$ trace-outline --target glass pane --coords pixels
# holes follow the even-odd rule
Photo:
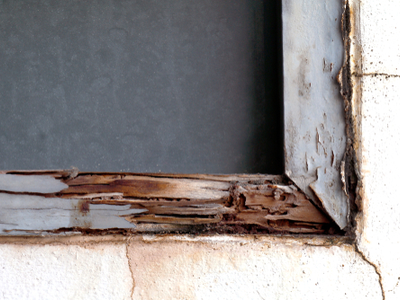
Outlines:
[[[280,38],[278,1],[246,0],[189,0],[85,1],[77,0],[59,1],[41,0],[13,1],[0,1],[0,169],[54,169],[76,167],[83,171],[170,172],[185,173],[283,173],[282,152],[280,98]]]

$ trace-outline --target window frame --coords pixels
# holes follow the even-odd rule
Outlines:
[[[158,232],[237,233],[268,233],[285,232],[318,234],[339,233],[348,225],[349,213],[349,183],[351,158],[349,154],[349,126],[345,120],[349,116],[345,114],[349,93],[344,83],[348,81],[348,54],[338,55],[336,48],[347,50],[347,44],[337,40],[337,33],[341,34],[340,23],[345,24],[348,17],[348,9],[346,5],[342,16],[342,4],[339,0],[333,5],[338,16],[332,19],[332,11],[306,0],[282,0],[283,37],[284,117],[285,136],[284,141],[285,172],[284,176],[253,174],[245,175],[153,174],[115,173],[86,173],[73,170],[0,171],[1,235],[15,235],[56,234],[68,232],[115,233],[133,232],[138,233]],[[312,20],[314,15],[321,15],[314,26],[297,26],[298,19],[308,20],[304,13]],[[335,73],[338,68],[342,96],[346,99],[341,99]],[[326,41],[334,37],[335,50],[329,51],[333,46]],[[297,44],[290,40],[294,34],[301,43]],[[307,105],[300,105],[308,92]],[[320,102],[320,97],[328,97],[329,101]],[[298,109],[297,113],[291,113],[291,107]],[[317,128],[314,134],[310,134],[310,128]],[[296,58],[300,53],[305,54],[302,59]],[[315,110],[324,113],[316,117]],[[304,60],[312,66],[304,67]]]

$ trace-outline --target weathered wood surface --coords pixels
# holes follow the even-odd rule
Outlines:
[[[281,176],[246,175],[175,175],[169,174],[79,173],[75,170],[67,171],[3,171],[0,175],[0,235],[25,234],[51,234],[63,232],[89,232],[96,233],[96,230],[108,230],[112,232],[123,230],[135,233],[152,232],[226,232],[232,233],[263,232],[326,233],[336,229],[334,223],[302,193],[295,186],[285,182]]]
[[[349,161],[350,152],[346,148],[351,136],[346,133],[346,121],[344,101],[339,92],[340,87],[336,78],[345,60],[342,33],[340,29],[340,24],[343,8],[343,1],[321,0],[282,0],[282,19],[284,91],[285,162],[285,174],[318,205],[322,206],[342,230],[348,225],[350,211],[349,207],[348,192],[344,185],[348,174],[344,175],[346,169],[350,168]]]

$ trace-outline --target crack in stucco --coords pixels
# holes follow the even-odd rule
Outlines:
[[[345,9],[348,13],[346,21],[342,29],[345,36],[345,41],[347,41],[346,56],[348,67],[351,75],[347,78],[350,89],[350,96],[347,100],[351,106],[349,117],[352,126],[353,138],[352,145],[354,153],[354,170],[358,180],[355,192],[356,197],[355,202],[358,212],[354,216],[355,225],[353,234],[357,235],[361,234],[359,230],[361,224],[358,218],[363,216],[363,206],[365,202],[363,195],[363,189],[362,185],[364,181],[361,170],[362,155],[361,152],[361,129],[358,121],[361,115],[360,110],[363,90],[360,81],[364,77],[375,77],[380,76],[388,78],[393,77],[400,77],[400,75],[376,72],[364,73],[363,62],[363,55],[362,44],[359,39],[360,33],[360,24],[359,13],[361,10],[361,1],[353,0],[347,0],[344,4]],[[360,248],[356,238],[353,243],[354,251],[369,265],[373,268],[378,277],[378,282],[381,290],[382,300],[386,299],[385,291],[383,285],[383,278],[378,266],[368,259],[364,252]]]
[[[396,284],[391,290],[388,290],[388,292],[393,292],[398,286],[400,281],[400,277],[399,276]]]
[[[265,298],[261,295],[259,291],[257,291],[258,294],[262,300],[265,300]]]
[[[363,74],[357,73],[352,73],[351,75],[355,77],[365,77],[367,76],[372,77],[383,76],[387,78],[391,78],[395,77],[399,78],[400,76],[400,75],[395,74],[381,73],[361,73]]]
[[[133,299],[133,297],[135,286],[135,281],[133,272],[131,262],[131,260],[129,256],[129,251],[130,239],[128,239],[125,245],[126,255],[128,261],[128,265],[131,276],[132,283],[131,294],[131,299]]]
[[[360,256],[368,265],[372,266],[375,272],[378,276],[378,282],[381,290],[382,300],[386,299],[385,291],[383,285],[383,278],[381,274],[378,266],[370,261],[362,251],[363,250],[360,250],[356,241],[353,242],[355,243],[348,243],[349,246],[353,246],[355,252],[360,255]],[[331,245],[323,244],[318,244],[304,243],[305,246],[312,247],[317,247],[330,248],[334,246],[341,246],[344,244],[332,243]],[[399,279],[400,281],[400,276]]]
[[[378,281],[381,289],[382,299],[384,300],[386,299],[385,295],[385,291],[383,285],[383,279],[378,266],[370,261],[362,251],[363,250],[360,250],[356,242],[354,245],[354,247],[355,251],[359,254],[364,261],[373,267],[375,271],[378,276],[379,280]]]

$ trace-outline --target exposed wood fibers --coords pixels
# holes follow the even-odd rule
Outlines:
[[[121,213],[118,217],[137,225],[132,232],[147,232],[156,227],[164,226],[166,232],[180,231],[223,232],[227,233],[278,232],[306,233],[323,234],[337,232],[337,226],[300,191],[292,183],[286,183],[281,176],[261,175],[190,175],[156,174],[106,173],[79,173],[71,175],[74,171],[10,171],[1,173],[27,176],[36,175],[43,175],[52,176],[68,185],[68,188],[56,193],[39,194],[45,198],[82,199],[85,216],[90,212],[90,208],[98,205],[121,206],[142,210],[138,213]],[[89,227],[81,230],[91,230],[89,222]],[[168,227],[172,224],[177,226]],[[6,193],[11,191],[0,191]]]

